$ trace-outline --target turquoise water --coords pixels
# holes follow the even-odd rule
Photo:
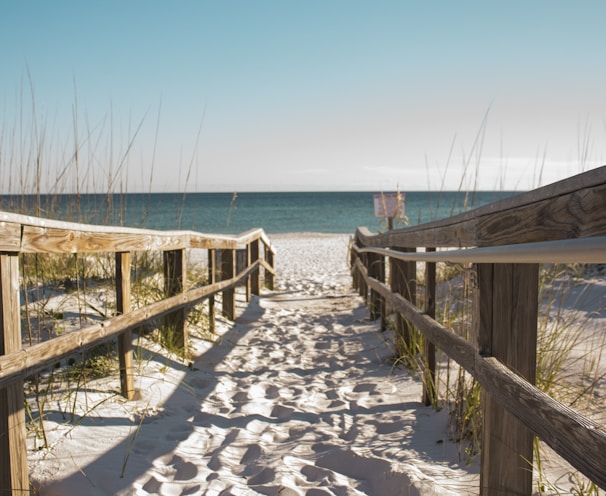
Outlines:
[[[34,214],[39,203],[42,217],[97,224],[126,226],[165,230],[184,229],[210,233],[239,233],[259,226],[269,233],[317,232],[324,233],[353,233],[356,227],[365,226],[374,231],[386,229],[386,224],[374,216],[373,192],[280,192],[276,193],[239,193],[235,196],[231,193],[163,193],[114,195],[110,198],[105,195],[59,195],[35,197],[0,197],[0,210]],[[476,192],[467,194],[463,192],[410,192],[405,194],[407,215],[410,226],[442,218],[510,196],[512,192]]]

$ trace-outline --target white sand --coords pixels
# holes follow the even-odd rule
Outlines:
[[[389,333],[382,333],[352,289],[347,263],[347,236],[341,235],[273,236],[277,254],[276,289],[246,303],[240,294],[236,324],[218,320],[220,339],[214,344],[192,338],[198,356],[191,368],[160,353],[150,353],[141,363],[136,382],[142,398],[128,403],[115,394],[120,385],[117,376],[92,383],[77,398],[79,413],[89,412],[72,424],[66,421],[75,397],[56,396],[56,403],[47,405],[47,428],[51,449],[36,450],[33,434],[29,439],[30,472],[42,495],[160,494],[165,495],[205,494],[210,495],[390,495],[477,494],[478,474],[477,461],[468,465],[450,441],[447,411],[437,413],[421,404],[421,384],[404,369],[392,367]],[[159,351],[146,339],[138,344],[148,350]]]

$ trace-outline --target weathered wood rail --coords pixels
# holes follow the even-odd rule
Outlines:
[[[405,341],[414,327],[426,338],[425,355],[424,401],[428,404],[436,398],[435,369],[435,347],[439,348],[475,377],[481,385],[483,418],[480,487],[481,495],[532,495],[533,438],[536,434],[572,465],[601,488],[606,490],[606,429],[535,388],[536,365],[539,263],[606,263],[606,166],[598,169],[443,220],[373,235],[365,228],[357,228],[351,252],[351,266],[354,285],[366,300],[373,316],[385,320],[387,307],[398,314],[397,330]],[[470,263],[475,279],[473,294],[472,341],[467,341],[435,321],[436,262]],[[421,310],[416,301],[416,262],[425,262],[425,300]]]
[[[232,321],[236,315],[235,287],[245,285],[247,298],[260,292],[262,268],[266,286],[273,290],[274,274],[274,250],[262,229],[254,229],[238,236],[210,235],[187,231],[170,232],[68,223],[0,212],[0,494],[29,495],[23,391],[25,377],[50,367],[71,354],[83,352],[106,341],[117,339],[122,393],[128,400],[134,395],[134,376],[132,342],[132,331],[143,324],[162,317],[169,319],[172,344],[187,353],[186,309],[208,298],[209,325],[214,329],[215,315],[215,295],[222,293],[222,314]],[[116,315],[106,320],[34,345],[22,348],[19,256],[23,253],[57,254],[95,253],[115,253]],[[165,298],[138,309],[130,309],[131,285],[131,252],[163,252]],[[185,291],[186,249],[202,249],[208,252],[208,284]]]

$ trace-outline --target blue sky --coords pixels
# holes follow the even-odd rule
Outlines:
[[[4,0],[0,5],[0,189],[32,188],[38,177],[34,157],[41,156],[40,182],[42,190],[80,190],[181,191],[353,190],[498,189],[529,189],[606,163],[606,29],[606,1],[382,1],[335,0],[275,1],[14,1]]]

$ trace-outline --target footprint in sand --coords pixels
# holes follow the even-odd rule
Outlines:
[[[181,481],[185,481],[194,479],[198,475],[198,471],[197,467],[193,463],[184,461],[182,458],[176,455],[173,458],[170,463],[176,470],[176,472],[174,476],[174,480]]]
[[[308,482],[317,482],[330,483],[332,473],[328,470],[319,467],[307,465],[301,469],[301,473],[305,476]]]
[[[162,483],[160,482],[152,476],[142,487],[142,491],[143,490],[150,494],[160,494]]]
[[[375,392],[377,386],[373,383],[362,383],[364,384],[359,384],[354,387],[352,391],[356,393],[363,392],[367,392],[371,393]]]
[[[232,403],[244,403],[248,401],[249,399],[248,394],[245,392],[241,391],[233,395],[231,399]]]
[[[197,495],[201,494],[200,491],[201,487],[200,485],[196,485],[189,488],[183,490],[183,491],[180,496]]]
[[[330,400],[337,400],[339,397],[338,393],[334,390],[329,390],[324,394],[326,394],[326,398]]]
[[[279,419],[283,421],[288,420],[292,417],[294,410],[293,408],[287,407],[281,405],[277,405],[271,410],[270,417]]]
[[[273,469],[269,468],[263,468],[260,472],[253,476],[249,478],[247,482],[249,486],[253,486],[264,485],[269,483],[275,480],[276,473]]]
[[[266,399],[275,399],[279,397],[280,395],[280,390],[278,387],[274,386],[269,386],[266,390]]]
[[[256,445],[250,445],[246,450],[244,454],[240,460],[240,465],[244,465],[257,460],[263,455],[263,451],[259,445],[255,444]]]

